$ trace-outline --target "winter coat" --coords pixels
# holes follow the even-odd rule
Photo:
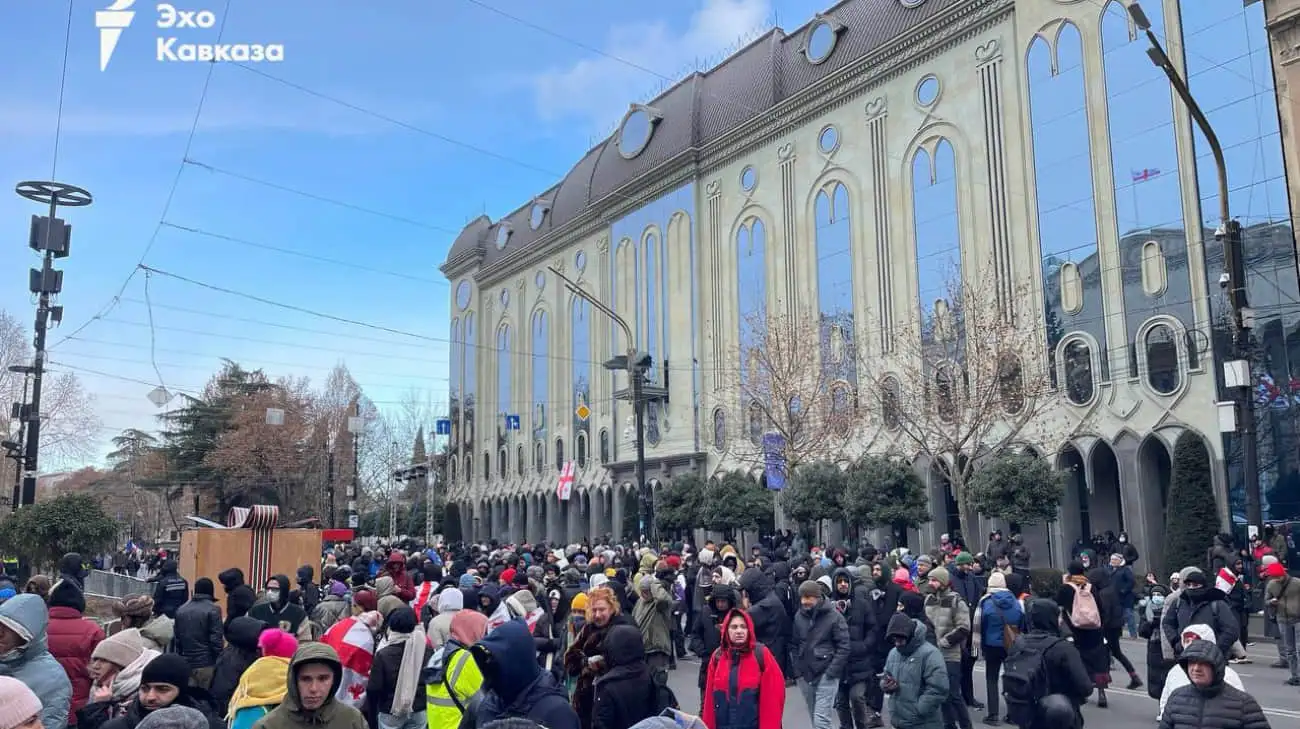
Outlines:
[[[347,598],[331,594],[325,596],[310,613],[310,619],[326,631],[340,620],[349,615],[351,604]]]
[[[723,621],[721,631],[737,615],[744,617],[750,628],[746,644],[739,648],[732,646],[721,648],[704,660],[707,671],[701,717],[708,729],[781,729],[786,693],[784,678],[779,663],[766,646],[759,648],[755,637],[757,630],[751,615],[736,609],[728,612]],[[756,650],[767,650],[762,669],[755,654]],[[760,570],[747,570],[747,576]],[[721,635],[720,640],[726,643],[726,635]]]
[[[828,600],[822,598],[810,609],[801,608],[794,620],[794,633],[791,646],[792,668],[796,677],[812,683],[826,677],[836,680],[843,678],[850,651],[850,639],[846,621]]]
[[[1172,651],[1169,652],[1170,657],[1166,657],[1160,624],[1164,606],[1156,607],[1149,604],[1147,608],[1147,615],[1139,622],[1139,635],[1146,641],[1147,689],[1150,698],[1160,699],[1169,673],[1176,662],[1172,657]]]
[[[646,650],[641,631],[630,626],[620,626],[612,629],[604,639],[605,672],[594,680],[594,705],[592,721],[594,729],[627,729],[642,720],[658,713],[657,692],[646,663]]]
[[[1136,603],[1136,580],[1132,570],[1127,564],[1111,571],[1111,583],[1118,601],[1119,609],[1124,612],[1133,608]]]
[[[284,700],[272,711],[254,724],[254,729],[369,729],[360,711],[341,702],[336,697],[337,690],[342,680],[342,666],[337,653],[325,643],[310,642],[300,646],[290,663],[290,678]],[[328,697],[320,708],[314,711],[301,709],[297,681],[298,670],[308,662],[328,664],[335,675]]]
[[[1209,663],[1215,668],[1212,684],[1203,688],[1190,684],[1175,690],[1169,699],[1159,725],[1160,729],[1268,729],[1269,723],[1257,701],[1249,694],[1226,683],[1223,676],[1226,663],[1225,654],[1213,643],[1198,640],[1191,643],[1183,652],[1180,662],[1185,671],[1190,660]]]
[[[104,723],[100,729],[134,729],[146,717],[152,712],[141,705],[138,696],[131,703],[125,714]],[[212,716],[205,705],[183,692],[170,706],[181,706],[199,711],[208,722],[209,729],[225,729],[225,724],[219,718]]]
[[[77,723],[75,713],[88,703],[92,682],[89,672],[89,666],[94,649],[105,637],[103,630],[94,621],[84,618],[82,612],[72,607],[50,607],[47,634],[49,651],[63,668],[71,683],[71,702],[69,712],[69,726]]]
[[[185,659],[192,669],[199,669],[214,666],[224,644],[224,626],[221,609],[211,596],[196,594],[192,599],[176,611],[173,628],[176,651]]]
[[[300,606],[290,601],[288,578],[283,575],[278,575],[273,578],[279,583],[279,597],[275,603],[265,601],[255,604],[249,611],[248,615],[265,623],[270,627],[274,627],[295,636],[301,644],[312,639],[310,625],[305,610]]]
[[[153,615],[163,615],[174,620],[177,610],[188,601],[190,595],[188,582],[177,573],[177,566],[174,560],[169,559],[164,562],[158,576],[153,597],[154,601]]]
[[[1059,618],[1061,610],[1054,601],[1042,598],[1032,598],[1026,602],[1025,626],[1027,630],[1018,639],[1010,652],[1014,653],[1021,645],[1030,646],[1042,651],[1046,673],[1048,693],[1065,695],[1078,709],[1088,698],[1095,688],[1092,676],[1076,648],[1061,636]]]
[[[235,568],[230,568],[218,574],[218,580],[226,591],[226,622],[229,623],[236,618],[246,616],[256,601],[256,594],[244,581],[244,576],[242,570]]]
[[[481,640],[477,646],[491,655],[499,668],[491,689],[486,688],[480,692],[481,700],[472,708],[474,725],[482,727],[495,720],[506,717],[526,718],[549,729],[580,729],[579,715],[570,704],[563,689],[559,687],[550,673],[542,671],[536,661],[533,639],[524,620],[511,620],[501,625]],[[584,716],[592,717],[591,711]]]
[[[696,615],[694,623],[691,627],[688,645],[690,651],[700,657],[701,661],[698,678],[698,687],[703,691],[707,677],[707,660],[720,645],[720,630],[721,622],[730,611],[740,605],[734,588],[726,585],[719,585],[712,589],[712,596]],[[716,603],[719,599],[725,603],[725,609],[717,610]]]
[[[1075,589],[1071,582],[1059,587],[1056,597],[1055,603],[1060,606],[1062,616],[1070,630],[1074,645],[1090,675],[1096,677],[1109,675],[1110,657],[1103,628],[1089,629],[1079,628],[1070,623],[1069,617],[1072,612],[1075,593]],[[1106,618],[1105,598],[1094,590],[1094,598],[1097,603],[1099,615],[1104,626]],[[1087,581],[1085,577],[1076,576],[1067,579]]]
[[[888,712],[892,726],[898,729],[944,729],[942,707],[949,695],[949,682],[945,659],[940,650],[927,641],[927,628],[920,620],[912,620],[912,636],[905,645],[890,650],[883,671],[897,681],[898,691],[888,695]]]
[[[1161,623],[1162,632],[1167,644],[1171,646],[1176,657],[1182,652],[1181,634],[1189,625],[1204,624],[1214,630],[1219,651],[1230,656],[1232,646],[1240,638],[1240,626],[1223,593],[1216,588],[1205,586],[1193,591],[1183,588],[1176,593],[1176,598],[1167,601]]]
[[[313,612],[321,600],[321,591],[314,579],[314,569],[309,565],[303,565],[297,569],[296,574],[298,585],[299,601],[305,611],[309,615]]]
[[[464,595],[458,588],[448,588],[437,596],[437,613],[428,623],[427,634],[431,644],[436,648],[446,643],[450,638],[451,621],[458,611],[464,608]]]
[[[604,656],[604,642],[609,632],[618,625],[626,625],[636,627],[634,623],[624,615],[619,614],[612,617],[609,623],[604,626],[598,626],[593,622],[586,623],[578,633],[564,655],[565,676],[576,679],[572,696],[572,705],[582,719],[582,729],[591,729],[591,718],[594,705],[594,683],[600,672],[589,660],[596,655]]]
[[[68,715],[72,694],[72,686],[67,673],[48,649],[48,632],[49,616],[46,604],[40,596],[32,594],[20,594],[0,604],[0,621],[12,630],[30,636],[24,646],[12,652],[12,657],[0,661],[0,675],[16,678],[33,691],[42,700],[41,723],[45,729],[64,729],[68,722]]]
[[[1300,581],[1284,572],[1281,578],[1270,579],[1265,588],[1266,600],[1279,599],[1275,609],[1278,622],[1285,623],[1291,623],[1300,622]]]
[[[951,589],[941,589],[925,596],[924,608],[925,614],[935,631],[936,643],[947,662],[960,662],[963,647],[971,633],[971,612],[965,600]]]
[[[648,596],[638,591],[638,598],[632,612],[633,619],[640,630],[645,643],[646,654],[658,653],[668,655],[672,653],[673,647],[671,632],[672,611],[674,603],[672,595],[661,580],[649,576],[650,588]]]
[[[844,616],[849,635],[849,655],[841,680],[850,684],[863,682],[875,676],[871,658],[875,651],[875,643],[877,638],[875,605],[865,587],[857,584],[847,569],[839,568],[832,573],[833,584],[837,584],[842,579],[849,579],[850,591],[847,596],[835,593],[833,602],[838,612]]]
[[[979,636],[981,646],[1009,649],[1004,640],[1004,626],[1009,625],[1018,630],[1023,620],[1023,608],[1014,594],[1006,589],[995,591],[985,596],[979,601],[972,626],[972,631]]]
[[[209,691],[215,713],[224,718],[231,697],[239,684],[242,674],[259,658],[258,639],[265,626],[262,622],[245,615],[230,621],[224,632],[226,646],[216,661],[211,685]]]
[[[366,702],[370,711],[386,714],[395,714],[393,707],[394,696],[406,646],[406,642],[387,644],[374,654],[366,690]],[[427,688],[422,671],[418,680],[416,693],[411,708],[413,713],[425,711]],[[427,666],[431,658],[433,651],[427,647],[419,665]]]
[[[397,597],[405,603],[411,602],[416,596],[415,586],[412,578],[406,569],[405,558],[398,552],[393,552],[384,567],[376,576],[390,576],[393,580],[396,590]]]
[[[146,649],[156,650],[160,653],[169,652],[174,636],[174,623],[173,619],[164,615],[155,615],[139,628],[140,633]]]
[[[891,577],[886,570],[879,581],[871,583],[868,594],[872,599],[875,611],[876,623],[875,661],[873,667],[877,669],[884,664],[884,660],[892,649],[892,644],[885,636],[889,619],[899,611],[899,600],[903,589],[893,582]]]

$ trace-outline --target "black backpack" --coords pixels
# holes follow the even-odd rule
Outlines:
[[[756,641],[754,645],[754,653],[758,666],[759,670],[760,680],[766,669],[766,658],[769,651],[763,643]],[[715,669],[723,648],[720,647],[715,649],[710,658],[709,669],[710,676]]]
[[[1027,726],[1033,723],[1039,701],[1050,693],[1049,673],[1045,658],[1047,651],[1063,639],[1056,637],[1041,640],[1036,637],[1022,636],[1015,641],[1002,668],[1003,694],[1006,700],[1007,712],[1013,723],[1019,726]]]

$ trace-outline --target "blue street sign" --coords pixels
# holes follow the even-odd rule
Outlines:
[[[517,414],[506,414],[505,418],[506,430],[521,430],[521,417]]]
[[[450,419],[437,419],[435,426],[435,435],[451,435],[451,423]]]

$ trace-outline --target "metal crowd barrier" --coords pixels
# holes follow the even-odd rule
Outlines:
[[[135,595],[151,595],[154,590],[154,585],[145,580],[129,576],[101,570],[91,570],[85,581],[85,594],[102,597],[117,598],[123,598]]]

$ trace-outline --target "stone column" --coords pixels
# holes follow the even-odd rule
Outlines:
[[[1300,121],[1300,0],[1265,0],[1264,6],[1271,47],[1273,51],[1273,64],[1280,122],[1280,132],[1287,178],[1292,181],[1300,180],[1300,133],[1296,126]],[[1293,221],[1300,215],[1300,196],[1293,185],[1290,192],[1290,208]]]
[[[547,508],[545,530],[544,536],[546,540],[556,543],[563,543],[567,541],[567,536],[565,516],[567,509],[577,494],[573,494],[569,501],[563,501],[552,495],[543,495]]]
[[[610,492],[611,502],[610,515],[611,525],[610,532],[615,543],[620,543],[623,539],[624,505],[625,500],[624,495],[624,490],[622,486],[615,486]]]

